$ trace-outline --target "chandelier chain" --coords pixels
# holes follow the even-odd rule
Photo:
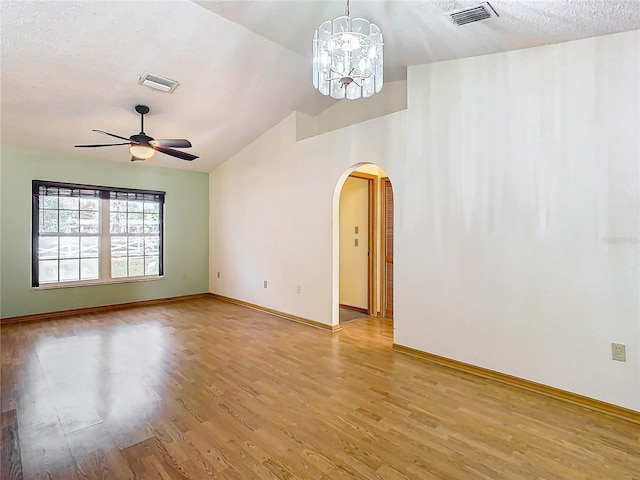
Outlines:
[[[349,16],[350,15],[349,4],[349,0],[346,0],[345,16]]]

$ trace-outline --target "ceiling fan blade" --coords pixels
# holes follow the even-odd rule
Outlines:
[[[158,146],[153,146],[154,150],[158,151],[184,160],[191,161],[196,159],[200,157],[187,153],[169,148]]]
[[[128,142],[124,143],[120,143],[104,144],[84,145],[74,145],[74,147],[84,148],[93,147],[102,147],[111,146],[126,145],[130,145],[131,143],[132,142]]]
[[[153,146],[168,147],[185,148],[189,148],[193,146],[190,141],[185,139],[158,139],[149,142]]]
[[[117,135],[107,132],[100,130],[98,130],[94,129],[93,132],[99,133],[101,134],[110,136],[124,140],[130,141],[130,138],[128,138]]]

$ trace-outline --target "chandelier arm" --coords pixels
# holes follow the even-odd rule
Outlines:
[[[328,81],[339,80],[346,77],[353,79],[351,80],[360,79],[366,79],[371,77],[372,73],[371,72],[367,75],[355,75],[351,76],[351,72],[355,69],[350,70],[352,71],[347,75],[342,74],[332,69],[331,68],[331,72],[336,74],[339,75],[335,77],[331,77],[326,74],[326,72],[323,72],[323,79],[324,81]]]
[[[355,75],[350,78],[354,79],[366,79],[372,76],[372,74],[370,71],[369,74],[365,76],[366,75]]]
[[[327,72],[323,72],[323,78],[325,81],[329,81],[338,80],[344,77],[345,76],[341,73],[337,71],[336,71],[332,68],[330,68],[330,72],[334,73],[339,76],[335,77],[329,77],[327,74]]]
[[[342,78],[342,76],[332,77],[330,77],[326,76],[326,72],[322,72],[324,73],[323,78],[324,81],[329,81],[338,80]],[[335,73],[337,73],[336,71]]]

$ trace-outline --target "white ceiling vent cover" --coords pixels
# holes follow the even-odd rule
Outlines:
[[[488,1],[480,4],[462,9],[451,11],[446,13],[451,19],[454,24],[460,26],[479,21],[499,16],[495,10]]]
[[[179,82],[163,77],[149,73],[144,73],[139,79],[138,83],[142,85],[146,86],[152,89],[168,93],[172,93],[179,84]]]

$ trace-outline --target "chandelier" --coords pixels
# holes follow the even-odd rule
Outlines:
[[[347,98],[352,99],[371,96],[381,90],[383,85],[383,36],[378,26],[362,18],[351,19],[349,13],[349,0],[346,2],[345,15],[323,23],[315,30],[313,42],[313,85],[321,93],[337,99]]]

